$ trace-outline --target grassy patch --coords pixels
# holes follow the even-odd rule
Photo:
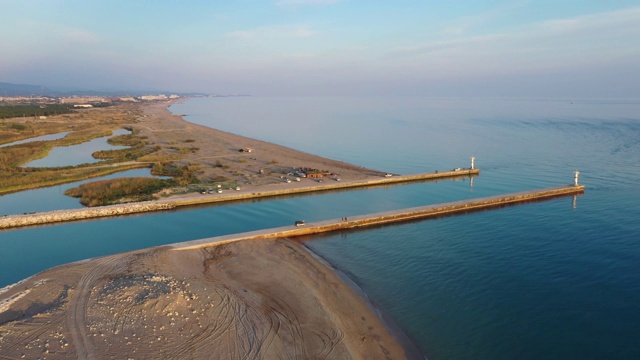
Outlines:
[[[139,145],[131,148],[111,150],[103,150],[92,153],[92,156],[97,159],[106,160],[128,161],[132,161],[155,152],[161,148],[159,146],[153,147],[148,147],[144,145]]]
[[[0,170],[0,195],[3,194],[56,185],[109,175],[110,174],[137,168],[149,167],[145,164],[126,164],[128,165],[101,167],[72,167],[49,169],[50,168],[36,169],[19,169],[22,171],[4,171]]]
[[[155,190],[171,187],[199,183],[198,177],[202,172],[201,166],[179,161],[186,155],[200,150],[192,144],[196,140],[190,139],[174,142],[174,147],[170,149],[151,143],[147,137],[140,136],[140,130],[130,125],[138,122],[137,118],[144,114],[134,106],[124,106],[104,109],[81,110],[62,115],[50,116],[46,118],[21,116],[0,120],[0,144],[31,138],[43,135],[69,132],[64,138],[48,141],[38,141],[0,148],[0,194],[8,193],[50,186],[98,177],[135,168],[150,167],[149,163],[154,163],[153,175],[171,176],[172,179],[149,179],[124,182],[111,182],[82,190],[81,196],[83,203],[94,205],[110,203],[116,201],[137,201],[147,199]],[[28,162],[46,156],[53,147],[60,146],[70,146],[85,142],[95,138],[112,135],[114,129],[123,127],[132,133],[112,137],[107,141],[113,145],[129,147],[124,149],[98,151],[93,154],[94,158],[103,160],[99,163],[53,168],[21,168]],[[108,191],[104,187],[113,189]]]
[[[144,201],[153,199],[153,194],[165,188],[175,186],[176,182],[172,179],[168,180],[142,177],[137,177],[133,178],[123,178],[108,180],[97,181],[81,185],[78,187],[65,191],[65,194],[73,197],[80,198],[80,202],[84,205],[89,206],[98,206],[129,202]]]

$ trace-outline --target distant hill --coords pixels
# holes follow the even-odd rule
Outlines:
[[[121,90],[97,91],[99,90],[57,90],[38,85],[16,84],[0,82],[0,96],[53,96],[57,97],[68,96],[103,96],[107,97],[128,96],[153,95],[164,94],[173,94],[181,96],[206,96],[209,94],[201,93],[183,93],[168,91],[143,91]]]
[[[0,82],[0,96],[44,96],[53,94],[54,92],[47,88],[43,86],[36,85],[16,84]]]

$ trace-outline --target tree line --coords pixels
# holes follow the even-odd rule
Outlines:
[[[44,105],[40,104],[0,104],[0,118],[26,117],[41,116],[47,116],[70,113],[74,112],[74,108],[72,104],[48,104]]]

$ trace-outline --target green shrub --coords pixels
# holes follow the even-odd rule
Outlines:
[[[27,126],[22,124],[14,123],[9,126],[13,129],[17,130],[22,131],[27,129]]]
[[[134,178],[123,178],[99,181],[83,184],[78,187],[67,190],[64,194],[79,198],[82,204],[88,206],[99,206],[125,202],[130,202],[151,200],[153,194],[165,188],[171,187],[176,185],[176,181],[170,180],[140,177]]]

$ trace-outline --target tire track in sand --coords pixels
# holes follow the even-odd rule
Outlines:
[[[88,303],[91,294],[91,290],[98,279],[108,274],[124,270],[128,262],[126,257],[116,255],[93,260],[98,263],[86,273],[82,277],[78,282],[70,301],[67,320],[67,324],[73,345],[76,350],[77,358],[82,359],[96,359],[95,348],[87,332],[87,327],[86,320]]]

